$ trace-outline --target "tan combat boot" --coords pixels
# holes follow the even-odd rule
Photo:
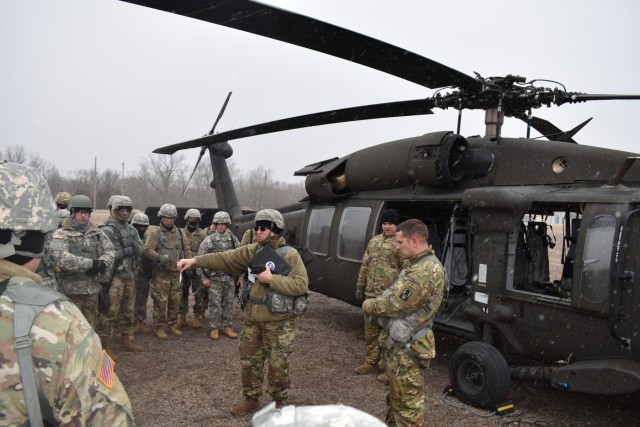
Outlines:
[[[213,340],[218,340],[219,338],[219,334],[217,329],[212,329],[210,333],[210,338]]]
[[[388,378],[386,374],[387,373],[380,373],[382,374],[378,375],[377,380],[378,381],[382,383],[387,384],[389,383]]]
[[[174,324],[169,326],[169,332],[175,336],[177,337],[181,337],[183,334],[180,329],[179,329],[177,324]]]
[[[245,398],[244,401],[234,406],[229,412],[234,415],[241,416],[248,414],[255,411],[259,408],[259,403],[258,399],[249,398]]]
[[[194,313],[194,319],[192,323],[192,328],[195,329],[200,329],[202,326],[202,320],[204,316],[204,313],[200,312],[198,313]]]
[[[152,332],[152,329],[147,326],[143,321],[137,319],[135,327],[138,333],[139,332],[145,334]]]
[[[371,364],[367,362],[365,362],[365,363],[359,366],[354,369],[354,372],[358,374],[363,374],[374,373],[378,371],[378,369],[376,365]]]
[[[104,349],[114,362],[116,361],[116,358],[113,352],[113,350],[111,346],[111,341],[109,336],[99,336],[102,345],[103,351]]]
[[[169,338],[168,337],[164,329],[165,328],[161,326],[154,328],[154,336],[159,339],[162,340],[166,340]]]
[[[186,319],[186,313],[181,313],[183,314],[180,314],[177,322],[175,325],[175,327],[179,330],[180,330],[186,326],[188,325],[188,321]]]
[[[222,334],[226,335],[227,337],[232,339],[236,339],[238,336],[232,329],[231,327],[225,326],[222,330]]]
[[[143,351],[143,347],[139,345],[138,345],[132,341],[131,340],[129,335],[125,333],[123,333],[121,337],[120,345],[121,349],[125,350],[126,351],[137,351],[135,352]]]

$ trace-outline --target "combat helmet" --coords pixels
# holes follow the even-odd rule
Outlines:
[[[70,193],[66,192],[58,192],[55,197],[54,200],[55,202],[59,207],[66,208],[68,205],[72,196],[71,195]]]
[[[111,210],[118,210],[119,208],[128,207],[132,209],[133,205],[133,203],[130,197],[121,195],[115,195],[117,196],[113,196],[110,200],[111,204]]]
[[[112,195],[109,199],[107,204],[107,208],[110,210],[112,210],[112,206],[115,199],[116,198],[120,196],[118,195]]]
[[[192,209],[188,209],[185,215],[184,219],[188,221],[191,218],[195,218],[199,220],[201,219],[201,214],[199,210],[198,209],[190,208]]]
[[[163,204],[160,208],[157,215],[159,217],[167,217],[176,218],[177,216],[177,208],[172,204],[170,204],[166,203],[168,204]]]
[[[272,209],[265,209],[257,212],[254,220],[256,224],[259,222],[266,222],[270,223],[270,228],[274,233],[279,234],[284,231],[285,225],[283,217],[279,211]]]
[[[213,224],[231,224],[231,220],[229,215],[227,212],[223,211],[219,211],[214,215],[213,220]]]
[[[0,202],[0,229],[18,232],[36,230],[44,233],[55,230],[59,224],[56,215],[56,207],[45,179],[34,169],[23,165],[6,162],[0,162]]]
[[[149,219],[147,215],[141,212],[134,215],[133,216],[131,222],[132,225],[138,225],[149,226]]]
[[[91,200],[88,196],[84,195],[76,195],[71,198],[69,205],[69,210],[72,216],[76,210],[88,210],[89,212],[93,212],[93,204]]]

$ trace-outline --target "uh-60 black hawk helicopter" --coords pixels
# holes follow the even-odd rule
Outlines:
[[[639,154],[579,145],[572,139],[586,122],[569,131],[561,131],[548,121],[531,116],[534,108],[595,100],[640,99],[640,95],[593,95],[540,87],[517,76],[475,78],[395,46],[308,17],[248,0],[192,1],[130,1],[139,4],[284,41],[368,66],[431,88],[455,87],[429,98],[342,109],[275,121],[215,134],[158,149],[154,153],[172,154],[188,148],[201,148],[201,156],[209,149],[218,207],[231,213],[237,235],[253,225],[252,214],[242,214],[225,161],[232,155],[230,140],[309,126],[386,117],[431,114],[433,108],[480,109],[485,111],[486,136],[462,137],[458,131],[435,132],[369,147],[348,155],[308,165],[294,173],[306,177],[306,199],[280,209],[286,221],[286,240],[301,252],[309,273],[311,289],[353,304],[356,279],[366,244],[378,230],[381,210],[395,208],[403,218],[421,218],[429,226],[431,243],[448,271],[446,298],[434,324],[437,329],[469,340],[453,353],[449,371],[453,389],[461,400],[480,407],[490,408],[506,400],[511,379],[544,381],[557,389],[604,395],[631,393],[640,389],[640,284],[634,273],[640,268],[640,164],[633,164]],[[505,116],[523,120],[551,141],[503,137],[500,130]],[[522,355],[539,360],[533,366],[508,367],[502,353]]]

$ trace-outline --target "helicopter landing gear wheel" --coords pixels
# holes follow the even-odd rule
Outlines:
[[[492,408],[501,403],[505,402],[511,385],[510,370],[503,356],[496,348],[485,342],[474,341],[463,344],[453,353],[449,371],[451,383],[455,391],[455,395],[463,402],[472,406],[484,409]]]

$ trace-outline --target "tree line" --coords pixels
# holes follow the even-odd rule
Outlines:
[[[106,209],[108,199],[115,194],[123,194],[132,198],[135,208],[143,210],[150,206],[158,206],[164,203],[170,203],[182,207],[215,208],[217,204],[214,190],[210,186],[213,176],[210,162],[205,159],[199,163],[193,177],[187,182],[193,166],[186,164],[183,154],[166,155],[150,154],[139,162],[137,170],[128,172],[124,180],[118,171],[109,169],[104,170],[78,169],[63,177],[56,166],[45,160],[36,153],[28,152],[22,145],[6,146],[2,154],[3,159],[12,162],[29,165],[39,170],[47,181],[53,195],[61,191],[67,191],[73,195],[84,194],[94,199],[96,209]],[[273,171],[262,167],[248,171],[242,171],[232,162],[228,162],[232,180],[240,203],[243,208],[255,209],[272,208],[289,204],[297,201],[306,196],[303,183],[289,183],[273,180]],[[188,183],[188,187],[183,196],[183,190]]]

